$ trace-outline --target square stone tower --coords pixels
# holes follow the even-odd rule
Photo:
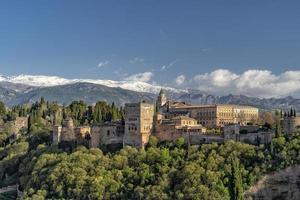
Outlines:
[[[154,104],[143,102],[139,102],[141,103],[131,103],[125,104],[125,133],[123,141],[123,146],[129,145],[138,148],[144,148],[147,143],[148,143],[149,137],[152,132],[153,126],[154,108]]]

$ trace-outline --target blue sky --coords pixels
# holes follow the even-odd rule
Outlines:
[[[276,77],[287,71],[300,69],[300,1],[252,0],[209,0],[205,1],[197,0],[192,1],[160,0],[116,0],[106,1],[62,0],[10,1],[0,1],[0,74],[6,75],[31,74],[55,75],[70,78],[89,78],[121,80],[129,76],[140,73],[152,72],[151,80],[160,84],[172,84],[177,76],[184,75],[184,80],[193,79],[195,75],[200,74],[210,73],[218,69],[225,69],[235,74],[241,75],[249,69],[270,70]]]

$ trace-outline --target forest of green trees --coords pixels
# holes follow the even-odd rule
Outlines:
[[[88,124],[114,120],[123,120],[123,109],[100,101],[94,106],[90,106],[80,101],[76,101],[66,107],[42,99],[31,106],[26,105],[18,106],[8,109],[0,102],[0,124],[5,125],[18,116],[29,116],[29,129],[25,130],[21,137],[12,143],[6,143],[9,136],[9,128],[5,128],[0,134],[0,187],[19,183],[19,188],[23,193],[24,199],[159,199],[196,199],[211,200],[218,199],[239,200],[243,199],[243,193],[264,174],[296,164],[300,164],[300,137],[299,133],[289,136],[278,135],[273,139],[271,144],[266,146],[256,146],[230,141],[220,145],[214,143],[196,146],[188,146],[182,137],[173,143],[160,142],[152,136],[148,145],[145,150],[140,150],[130,147],[126,147],[116,152],[105,153],[97,148],[88,149],[82,146],[67,151],[60,149],[51,143],[51,124],[61,123],[63,118],[72,117],[76,124]],[[276,128],[276,118],[272,125]]]

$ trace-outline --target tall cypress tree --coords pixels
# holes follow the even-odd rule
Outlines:
[[[281,134],[281,127],[279,122],[277,125],[276,123],[276,128],[275,133],[276,137],[277,137],[281,136],[282,132]]]
[[[237,155],[235,153],[231,159],[231,189],[230,187],[231,193],[231,199],[234,200],[243,200],[243,184],[241,172],[240,167],[240,163]]]

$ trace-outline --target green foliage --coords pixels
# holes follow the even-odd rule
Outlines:
[[[88,149],[81,147],[72,153],[57,152],[43,148],[39,148],[35,152],[31,153],[30,158],[24,160],[20,168],[21,180],[21,187],[24,188],[25,197],[32,199],[39,197],[43,198],[66,199],[221,199],[230,199],[231,189],[231,185],[235,185],[238,189],[236,194],[240,195],[244,188],[249,186],[256,178],[250,182],[251,177],[258,177],[261,173],[251,166],[257,166],[260,160],[256,158],[258,149],[254,146],[234,142],[230,142],[223,145],[212,144],[198,147],[194,146],[190,147],[190,156],[186,158],[187,150],[180,145],[179,149],[176,144],[167,147],[152,145],[145,150],[137,150],[128,146],[117,153],[104,155],[99,149]],[[232,156],[236,158],[233,163]],[[239,183],[238,178],[243,179]]]
[[[4,103],[0,101],[0,117],[1,117],[5,116],[7,111],[6,112],[6,107]]]
[[[222,145],[214,144],[206,144],[199,146],[184,146],[184,141],[181,137],[176,143],[165,145],[158,144],[155,137],[150,137],[150,144],[144,151],[129,147],[122,149],[118,152],[104,155],[100,149],[87,149],[83,147],[79,147],[72,152],[64,152],[56,147],[47,145],[47,133],[37,132],[28,138],[29,143],[24,141],[6,147],[0,150],[2,177],[6,174],[18,181],[26,199],[188,199],[227,200],[231,199],[238,200],[243,199],[243,192],[256,182],[265,173],[291,165],[300,163],[300,136],[296,135],[292,137],[280,137],[273,139],[272,147],[261,147],[230,141]],[[37,145],[42,142],[45,145]]]
[[[70,117],[72,117],[74,121],[75,125],[83,124],[85,120],[85,115],[87,107],[87,105],[82,101],[74,101],[68,106],[67,110],[68,109]]]
[[[123,109],[100,101],[94,106],[89,106],[81,101],[77,101],[68,106],[63,106],[42,100],[30,106],[18,106],[8,109],[5,115],[1,117],[5,127],[0,135],[0,143],[2,140],[2,147],[0,147],[0,186],[19,184],[24,194],[24,199],[178,199],[239,200],[243,199],[242,194],[262,176],[266,173],[300,163],[300,135],[284,136],[279,132],[281,128],[278,123],[282,113],[276,113],[276,118],[273,123],[271,114],[265,114],[262,123],[267,123],[270,128],[274,123],[277,129],[277,137],[273,139],[271,145],[261,146],[256,146],[230,141],[223,144],[205,144],[197,146],[187,146],[183,137],[179,138],[173,143],[159,143],[156,137],[151,136],[147,147],[144,151],[129,147],[124,148],[117,152],[110,152],[105,154],[99,149],[87,149],[82,147],[66,152],[51,144],[51,127],[55,124],[59,124],[68,117],[72,117],[76,125],[98,123],[123,119]],[[13,120],[17,117],[29,115],[29,129],[13,142],[7,142],[12,133]]]
[[[123,117],[123,113],[122,109],[118,109],[113,102],[111,106],[106,103],[107,102],[100,101],[96,103],[92,116],[92,122],[97,123],[99,123],[107,121],[112,121],[121,120]]]
[[[157,147],[158,143],[158,141],[157,137],[153,136],[150,136],[148,144],[148,146],[153,147]]]
[[[179,137],[176,141],[176,145],[178,148],[182,147],[185,143],[185,139],[183,137]]]
[[[232,158],[231,159],[231,199],[234,200],[242,200],[243,198],[243,187],[241,169],[239,160],[235,154],[234,154]]]

